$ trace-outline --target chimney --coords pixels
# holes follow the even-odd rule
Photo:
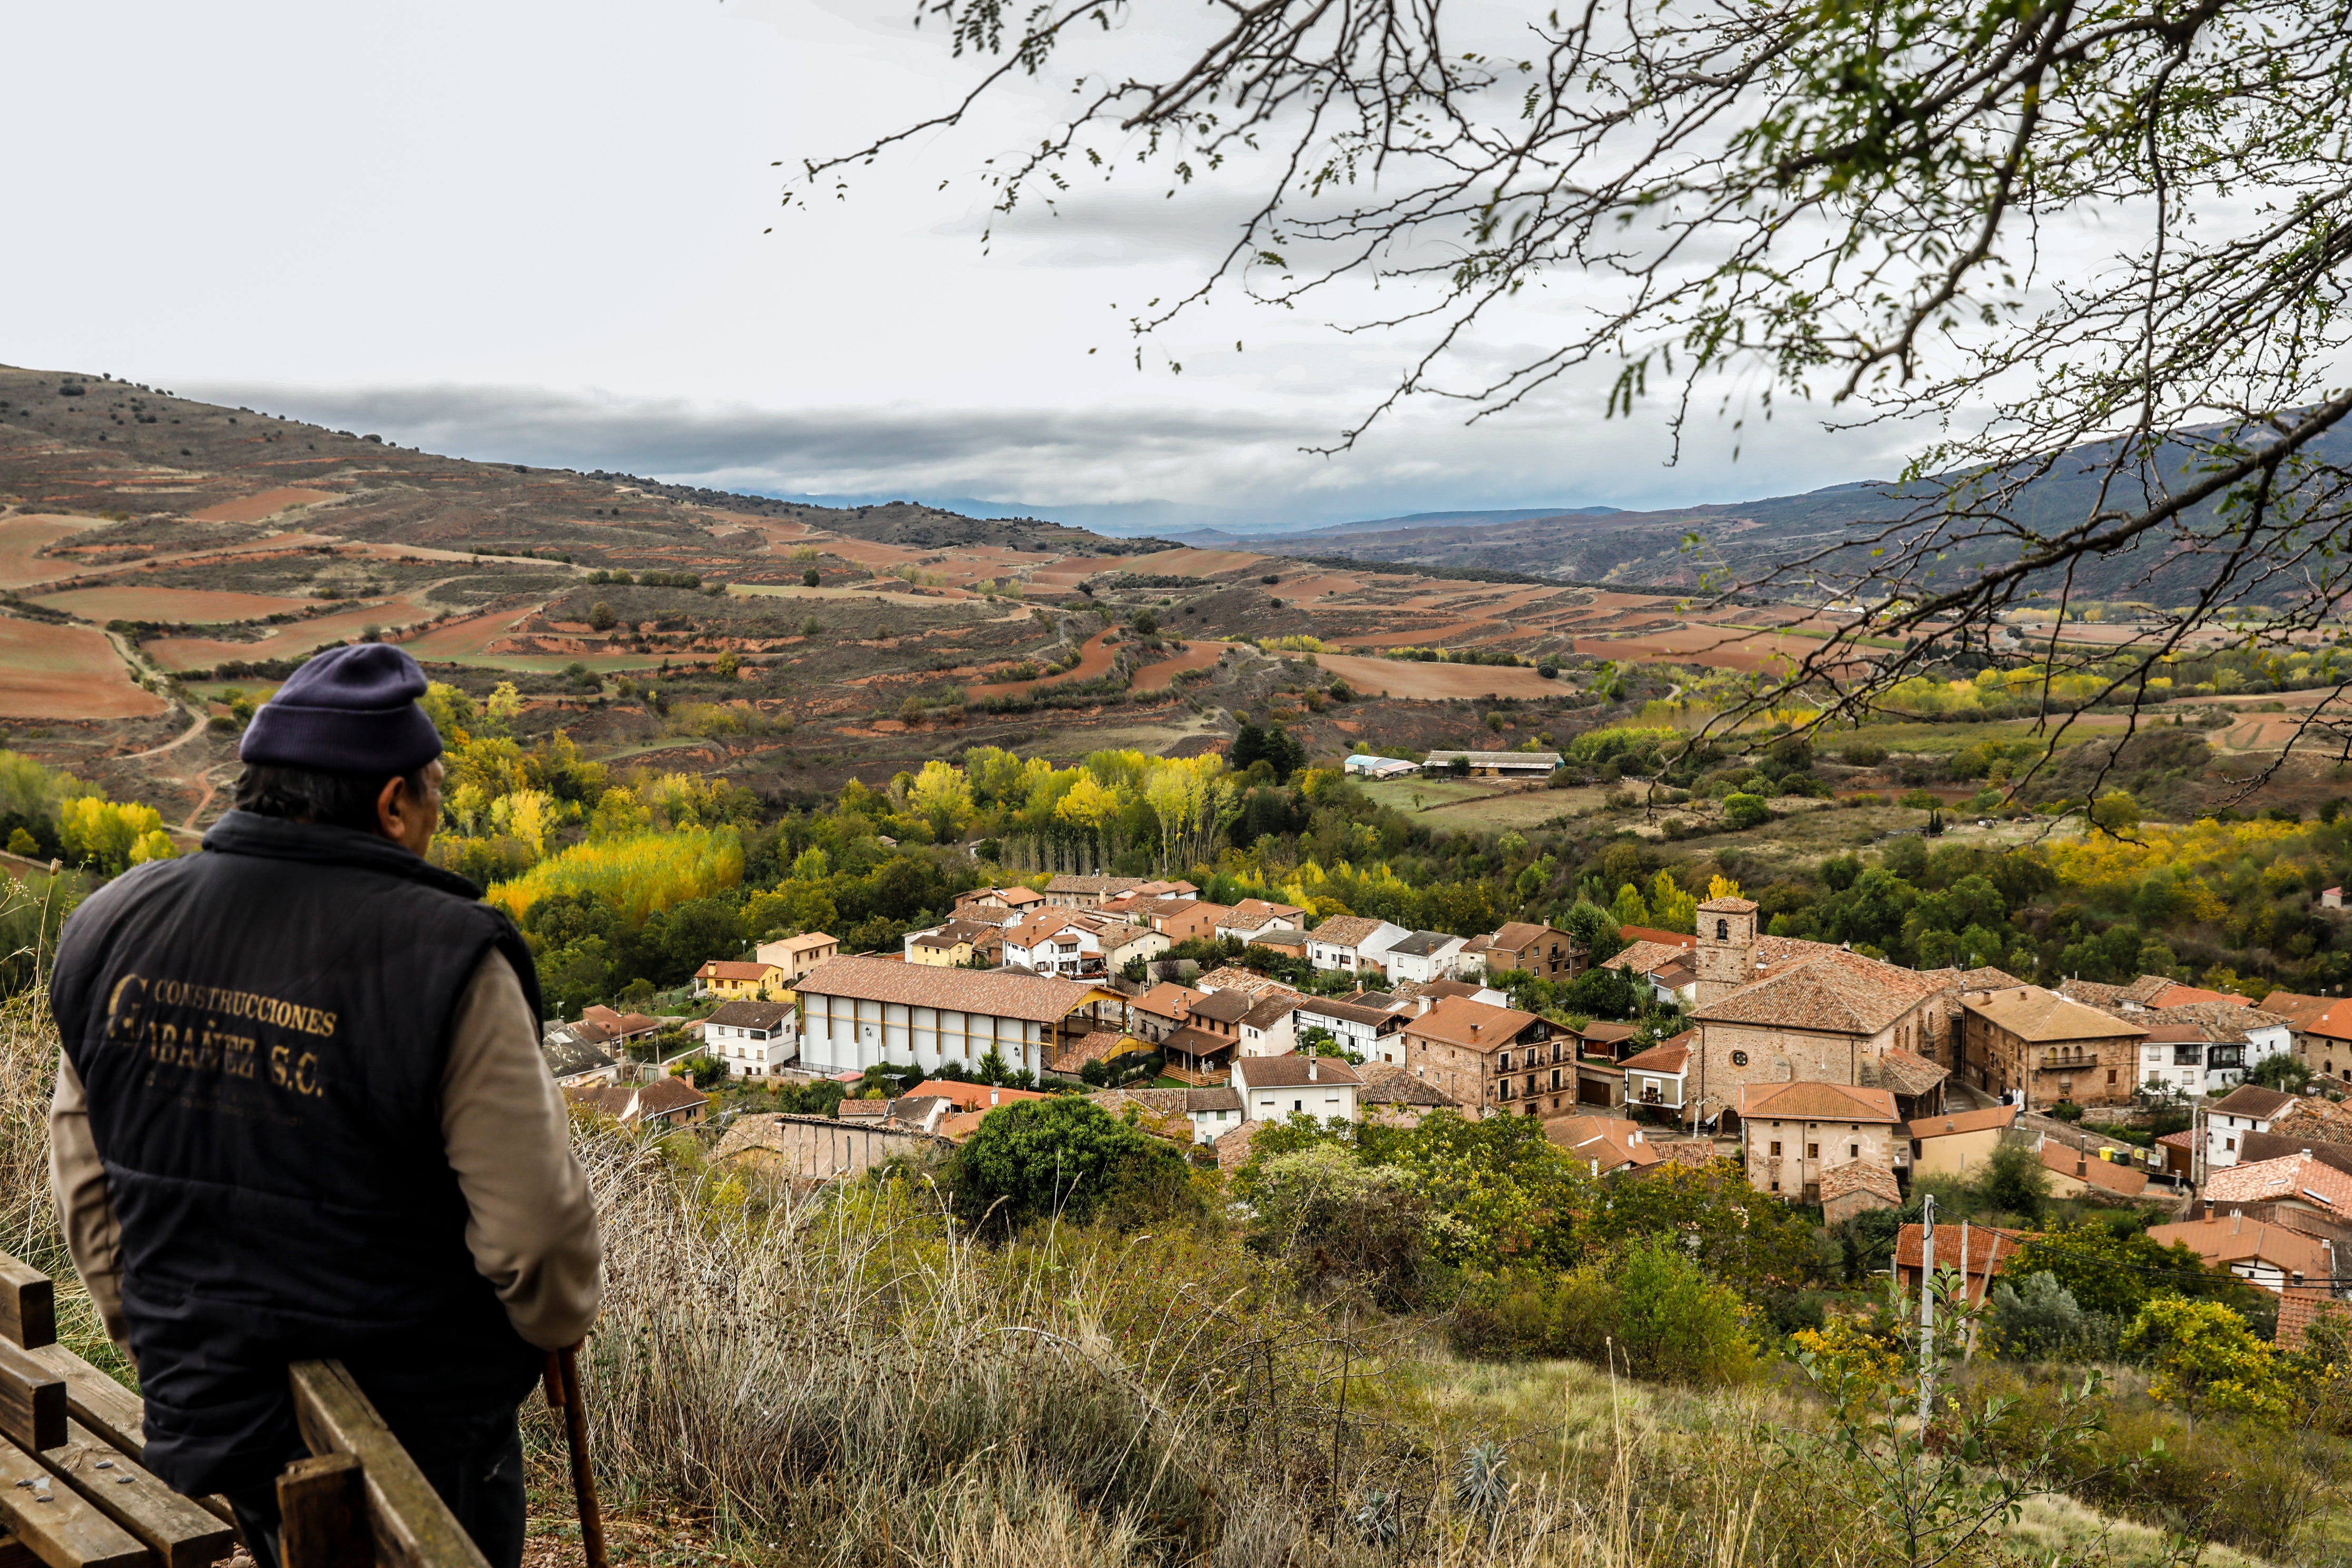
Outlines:
[[[1310,1048],[1308,1059],[1308,1082],[1314,1082],[1319,1081],[1319,1065],[1314,1054]]]
[[[998,1105],[1001,1101],[1001,1093],[997,1089],[992,1088],[990,1095],[990,1103],[992,1107]]]
[[[2231,1235],[2235,1236],[2241,1232],[2242,1221],[2242,1209],[2232,1208],[2231,1215]]]

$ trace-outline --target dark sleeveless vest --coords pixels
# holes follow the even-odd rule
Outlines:
[[[121,1237],[123,1310],[146,1401],[147,1467],[187,1494],[265,1484],[299,1447],[284,1384],[287,1362],[318,1355],[343,1358],[382,1405],[454,1415],[524,1392],[538,1355],[516,1334],[466,1247],[467,1205],[442,1144],[440,1091],[456,1009],[475,970],[493,949],[511,962],[537,1016],[536,973],[521,937],[468,881],[434,868],[391,842],[355,832],[230,812],[205,838],[205,854],[138,867],[89,898],[64,926],[51,994],[65,1048],[82,1081]]]

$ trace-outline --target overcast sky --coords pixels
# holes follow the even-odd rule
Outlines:
[[[1234,305],[1178,328],[1136,370],[1127,313],[1188,283],[1227,238],[1233,205],[1218,190],[1171,204],[1142,184],[1085,198],[1060,218],[1024,213],[983,252],[982,161],[1034,139],[1052,94],[1042,88],[961,135],[935,137],[804,213],[778,207],[791,168],[946,104],[973,68],[912,27],[908,0],[417,0],[394,8],[252,3],[0,4],[9,87],[0,97],[0,362],[120,376],[455,453],[801,493],[981,500],[1133,521],[1336,520],[1450,508],[1677,504],[1783,493],[1888,474],[1899,462],[1882,435],[1830,437],[1800,416],[1747,433],[1736,464],[1728,426],[1705,419],[1674,468],[1657,414],[1604,422],[1599,384],[1572,384],[1508,417],[1465,429],[1458,405],[1412,406],[1345,458],[1306,456],[1385,390],[1403,354],[1399,343],[1335,336],[1313,317]],[[1546,312],[1574,306],[1574,280],[1558,279],[1488,344],[1543,342]]]

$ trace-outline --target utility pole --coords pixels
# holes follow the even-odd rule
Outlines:
[[[1935,1271],[1935,1200],[1932,1193],[1923,1197],[1922,1277],[1920,1312],[1921,1338],[1920,1343],[1919,1419],[1923,1444],[1931,1415],[1934,1359],[1933,1282]]]

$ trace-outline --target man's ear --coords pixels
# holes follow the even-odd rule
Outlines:
[[[380,836],[396,842],[404,841],[407,817],[418,809],[418,804],[408,793],[406,777],[395,773],[383,784],[376,799],[377,817],[376,826]]]

